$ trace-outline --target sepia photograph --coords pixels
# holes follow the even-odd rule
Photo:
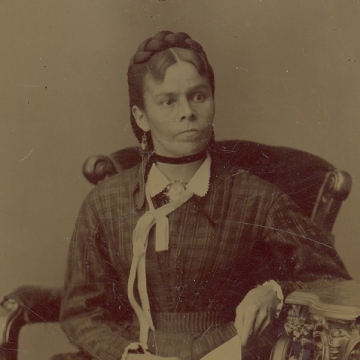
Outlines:
[[[321,0],[103,0],[13,0],[0,5],[0,148],[0,360],[360,360],[360,41],[360,0]]]

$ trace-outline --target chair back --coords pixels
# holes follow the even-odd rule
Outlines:
[[[218,158],[224,163],[231,163],[240,169],[245,170],[275,185],[284,192],[289,195],[308,217],[325,230],[331,232],[342,202],[347,198],[351,188],[351,177],[347,172],[336,169],[333,165],[321,158],[306,152],[286,147],[272,146],[241,140],[226,140],[216,142],[211,150],[213,156]],[[84,175],[91,183],[95,184],[123,170],[133,167],[141,161],[138,147],[131,147],[117,151],[109,156],[93,156],[85,162],[83,170]]]

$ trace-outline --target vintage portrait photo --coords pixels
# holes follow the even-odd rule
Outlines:
[[[360,359],[360,166],[360,2],[356,0],[228,0],[93,0],[33,1],[17,0],[0,4],[0,137],[1,141],[0,216],[0,360],[326,360]]]

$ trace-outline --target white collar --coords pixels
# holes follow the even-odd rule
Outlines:
[[[186,188],[193,192],[195,194],[201,197],[205,196],[208,191],[209,187],[210,174],[211,164],[211,158],[208,153],[204,161],[186,186]],[[153,164],[149,172],[147,181],[149,185],[150,196],[153,197],[160,193],[168,186],[170,182],[168,178],[161,172],[155,164]]]

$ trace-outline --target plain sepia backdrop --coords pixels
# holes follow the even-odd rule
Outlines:
[[[352,276],[360,281],[360,165],[360,2],[355,0],[130,0],[0,0],[0,215],[0,297],[14,287],[25,284],[62,285],[69,241],[79,207],[91,187],[82,176],[82,164],[87,157],[97,154],[108,154],[122,147],[137,145],[130,126],[126,76],[129,60],[142,40],[162,30],[185,31],[203,45],[214,68],[216,80],[216,107],[215,126],[217,139],[245,139],[273,145],[287,146],[307,151],[322,157],[352,175],[353,187],[349,198],[345,201],[335,224],[336,247]]]

